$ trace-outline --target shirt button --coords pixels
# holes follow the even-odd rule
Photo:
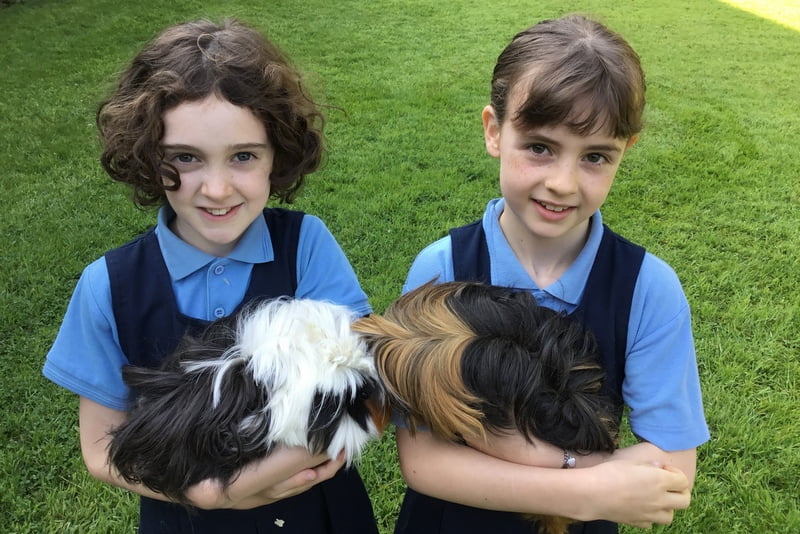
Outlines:
[[[219,307],[215,309],[213,313],[214,313],[215,317],[220,318],[224,316],[225,315],[225,311],[224,308],[220,307]]]
[[[214,273],[217,275],[221,275],[224,271],[225,269],[223,265],[217,265],[214,269]]]

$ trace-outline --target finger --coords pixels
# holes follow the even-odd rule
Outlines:
[[[212,509],[226,506],[228,503],[223,500],[224,494],[222,487],[218,480],[214,479],[206,479],[188,488],[186,492],[187,499],[195,506],[202,509]]]
[[[662,469],[685,477],[685,475],[683,471],[674,465],[666,464],[662,466]]]
[[[302,469],[307,468],[312,468],[328,460],[328,456],[324,453],[319,455],[311,456],[307,450],[303,447],[289,447],[285,448],[281,447],[273,450],[268,457],[275,461],[279,461],[289,469],[298,472]]]
[[[657,524],[667,525],[673,522],[674,516],[674,510],[670,509],[669,510],[665,510],[660,514],[658,516],[653,522]]]
[[[681,493],[689,489],[689,481],[683,471],[672,465],[664,465],[661,469],[669,473],[669,477],[667,479],[667,483],[666,490],[672,492],[677,492]]]
[[[287,479],[274,485],[271,492],[276,498],[284,498],[289,494],[295,495],[304,491],[315,484],[318,478],[317,471],[313,468],[308,468],[299,472]]]
[[[343,453],[340,453],[337,458],[328,461],[314,468],[316,475],[316,483],[332,478],[345,463],[345,457]]]
[[[689,488],[683,489],[685,490],[671,492],[671,494],[673,501],[671,504],[672,509],[678,509],[680,510],[688,508],[691,502],[691,492]]]
[[[289,493],[295,495],[304,491],[321,482],[330,478],[344,465],[345,459],[344,451],[342,451],[333,461],[325,456],[314,457],[318,460],[315,467],[306,469],[300,472],[283,482],[275,485],[273,489],[279,491],[283,494]],[[281,498],[286,498],[286,494]]]
[[[271,495],[278,500],[297,495],[306,491],[317,484],[333,477],[344,464],[345,458],[343,452],[334,460],[328,460],[321,463],[313,468],[307,469],[276,485],[272,488]]]

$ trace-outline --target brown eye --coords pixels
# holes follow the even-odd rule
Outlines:
[[[529,150],[533,153],[539,155],[543,155],[547,154],[548,150],[546,146],[542,144],[533,144],[529,146]]]
[[[593,153],[586,156],[586,160],[590,163],[597,164],[605,162],[609,160],[604,155],[597,153]]]
[[[374,387],[370,384],[367,383],[357,390],[357,397],[362,400],[368,400],[374,391]]]

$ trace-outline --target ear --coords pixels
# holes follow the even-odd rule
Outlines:
[[[495,111],[491,105],[487,105],[482,112],[482,119],[484,131],[485,143],[487,151],[493,157],[498,158],[500,154],[499,146],[500,136],[500,125],[497,119]]]
[[[638,139],[638,134],[634,134],[628,141],[625,148],[626,150],[631,148],[636,142]]]

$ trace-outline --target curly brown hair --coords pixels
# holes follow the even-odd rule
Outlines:
[[[324,119],[317,105],[306,93],[300,76],[280,50],[257,31],[234,19],[226,19],[218,24],[205,20],[182,23],[165,30],[142,49],[123,72],[114,93],[99,106],[96,119],[103,146],[100,162],[111,178],[132,185],[134,202],[141,207],[163,204],[166,198],[165,190],[176,191],[181,185],[179,172],[164,160],[164,153],[160,144],[164,134],[163,117],[165,112],[184,102],[200,100],[215,93],[234,105],[246,108],[262,121],[275,154],[270,180],[272,197],[288,203],[292,202],[302,187],[305,175],[315,171],[321,162]]]
[[[620,139],[630,139],[641,131],[646,84],[639,56],[623,37],[598,22],[579,15],[570,15],[559,19],[545,20],[517,34],[499,56],[493,72],[491,95],[491,103],[499,122],[503,123],[508,112],[508,100],[519,91],[526,91],[517,112],[510,118],[516,126],[532,128],[563,123],[582,135],[602,130]]]

